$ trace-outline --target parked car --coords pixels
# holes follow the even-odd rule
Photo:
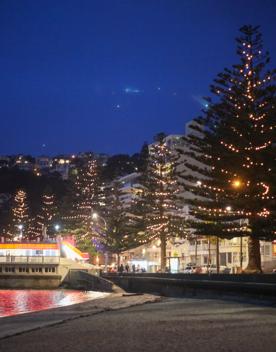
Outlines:
[[[225,274],[230,274],[231,272],[231,268],[225,266],[221,266],[220,269],[220,273]]]
[[[210,264],[212,265],[206,265],[202,267],[202,271],[200,272],[204,273],[208,273],[210,274],[217,273],[217,268],[215,264]]]
[[[202,271],[200,272],[204,273],[215,274],[217,273],[217,268],[216,264],[211,264],[210,266],[206,265],[202,267]],[[219,273],[225,274],[229,274],[231,273],[231,269],[226,266],[220,266]]]
[[[183,272],[187,274],[201,273],[201,267],[193,265],[187,265],[184,270]]]

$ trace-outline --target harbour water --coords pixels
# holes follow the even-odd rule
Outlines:
[[[90,291],[84,292],[86,291],[66,290],[59,289],[55,290],[0,290],[0,317],[16,315],[35,311],[46,310],[52,308],[65,306],[83,302],[107,296],[110,293],[96,292]]]

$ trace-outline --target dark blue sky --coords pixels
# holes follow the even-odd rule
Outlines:
[[[22,153],[45,154],[75,152],[88,150],[111,153],[132,153],[139,150],[144,141],[150,141],[156,132],[182,133],[186,122],[200,113],[201,106],[199,97],[208,95],[208,86],[219,71],[235,62],[235,38],[242,24],[260,24],[264,35],[265,47],[271,52],[272,62],[276,67],[276,0],[124,0],[0,0],[0,107],[1,125],[0,154]]]

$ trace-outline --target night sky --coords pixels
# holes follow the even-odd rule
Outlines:
[[[208,95],[209,86],[216,74],[224,68],[235,63],[235,38],[240,27],[245,24],[261,25],[266,48],[271,52],[272,62],[276,67],[276,0],[270,0],[124,0],[0,0],[0,105],[1,127],[0,154],[30,153],[36,155],[44,154],[73,153],[88,150],[107,153],[131,153],[139,151],[144,141],[150,142],[157,132],[183,133],[185,123],[199,114],[202,102],[201,97]]]

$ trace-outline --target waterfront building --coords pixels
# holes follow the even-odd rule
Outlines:
[[[209,239],[204,237],[196,239],[172,239],[168,241],[166,254],[167,258],[167,267],[170,272],[183,272],[187,265],[192,264],[200,268],[204,271],[208,264],[214,267],[214,272],[216,265],[216,242],[211,240],[209,246]],[[222,271],[227,268],[232,273],[240,272],[241,252],[242,254],[242,268],[245,269],[248,263],[248,253],[247,238],[243,237],[241,242],[241,238],[234,238],[230,240],[221,239],[219,242],[219,250],[220,266]],[[137,265],[149,272],[156,272],[160,270],[160,244],[156,240],[146,245],[141,246],[131,251],[124,252],[121,257],[123,263],[127,263],[131,266],[133,264]],[[261,251],[262,265],[264,272],[271,272],[276,266],[276,241],[272,242],[261,241]]]

